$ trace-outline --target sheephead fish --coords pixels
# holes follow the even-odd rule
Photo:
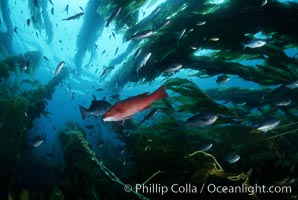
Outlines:
[[[55,75],[58,75],[61,71],[65,64],[64,60],[63,62],[62,60],[57,66],[55,71]]]
[[[243,49],[248,48],[246,47],[251,48],[258,48],[264,46],[266,43],[267,42],[261,39],[250,39],[252,40],[248,41],[248,43],[243,44]]]
[[[168,94],[167,94],[164,86],[161,86],[161,87],[151,94],[145,93],[135,96],[129,98],[119,102],[113,106],[105,113],[103,117],[103,121],[120,121],[131,118],[133,115],[150,107],[152,103],[160,99],[168,97]]]
[[[90,105],[89,108],[86,108],[80,105],[79,106],[81,114],[83,121],[86,117],[90,116],[94,116],[96,117],[104,115],[108,109],[109,110],[111,108],[111,104],[103,99],[104,100],[93,100]]]

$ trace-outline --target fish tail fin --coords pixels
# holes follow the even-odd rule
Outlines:
[[[84,119],[88,116],[88,112],[87,109],[80,105],[79,106],[79,107],[81,114],[83,120],[86,120]]]
[[[165,89],[165,86],[162,86],[153,93],[152,94],[152,95],[156,100],[168,97],[168,95]]]

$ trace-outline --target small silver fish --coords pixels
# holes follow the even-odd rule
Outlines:
[[[147,62],[151,56],[151,52],[147,53],[138,63],[137,61],[137,67],[136,65],[137,74],[139,72],[142,67],[146,65]]]
[[[172,20],[167,19],[162,22],[158,24],[156,24],[158,25],[154,27],[155,32],[156,31],[168,25],[171,21]]]
[[[166,68],[163,72],[166,73],[172,73],[176,71],[177,71],[182,68],[182,64],[176,63],[174,64],[173,64]]]
[[[295,81],[291,83],[286,85],[287,88],[293,89],[298,88],[298,80]]]
[[[268,1],[267,3],[267,0],[263,0],[262,4],[259,6],[262,7],[264,6],[267,5]]]
[[[57,66],[55,71],[55,75],[58,75],[61,71],[65,64],[64,60],[63,62],[62,60]]]
[[[215,42],[219,41],[219,38],[217,37],[213,37],[208,40]]]
[[[243,49],[244,49],[248,47],[249,48],[259,48],[265,45],[266,43],[267,42],[261,39],[251,39],[248,43],[244,43],[243,45]]]
[[[112,21],[112,20],[118,16],[121,10],[121,7],[119,7],[109,18],[106,24],[106,27],[110,26],[109,25]]]
[[[162,7],[157,7],[154,11],[153,10],[151,14],[152,16],[152,17],[156,15],[156,14],[160,12],[161,8]]]
[[[228,153],[224,155],[224,159],[230,164],[232,164],[238,162],[240,159],[240,155],[236,153],[230,153],[232,152]]]
[[[181,39],[184,35],[186,31],[186,29],[183,29],[179,35],[177,41],[177,45]]]
[[[226,75],[221,75],[217,77],[216,82],[216,83],[220,85],[221,84],[227,83],[230,79],[230,77]]]
[[[142,31],[137,33],[133,35],[129,38],[128,37],[127,41],[132,40],[141,40],[150,36],[154,33],[153,32],[152,30],[144,30],[146,31]]]
[[[100,79],[104,79],[102,78],[106,76],[115,68],[112,66],[108,66],[110,67],[105,67],[104,70],[100,76]]]
[[[46,142],[46,136],[43,132],[42,134],[35,136],[32,141],[31,145],[36,148],[37,146],[38,148],[41,144]]]
[[[259,125],[260,126],[256,129],[262,132],[268,132],[268,131],[273,129],[279,125],[280,121],[279,119],[275,118],[270,118],[265,120]]]
[[[191,117],[185,122],[185,126],[190,127],[206,126],[209,125],[213,124],[218,118],[218,115],[210,112],[204,112],[197,114]]]
[[[205,152],[209,150],[213,147],[213,144],[211,143],[205,143],[207,144],[203,144],[199,145],[198,150],[202,151],[206,151]]]
[[[140,54],[142,50],[141,48],[138,48],[134,54],[134,58],[136,59]]]
[[[281,107],[288,106],[291,104],[292,100],[291,98],[287,97],[283,97],[279,99],[275,101],[274,100],[274,105],[277,106]]]
[[[200,21],[195,25],[200,26],[201,26],[206,24],[206,21]]]

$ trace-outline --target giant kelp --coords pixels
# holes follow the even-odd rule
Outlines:
[[[121,192],[122,188],[120,189],[116,186],[120,185],[121,187],[126,186],[124,182],[112,171],[97,157],[95,153],[90,146],[87,140],[83,130],[76,124],[70,123],[62,129],[59,134],[59,140],[62,146],[64,155],[65,165],[65,169],[66,179],[61,180],[59,184],[62,189],[66,199],[72,198],[95,199],[93,200],[109,198],[114,198],[115,194],[115,191]],[[148,199],[141,194],[137,192],[132,188],[132,192],[137,196],[142,199]],[[112,191],[110,191],[106,188],[106,184],[111,184],[114,182]]]
[[[11,12],[8,1],[2,1],[0,2],[1,14],[1,22],[3,19],[4,24],[6,28],[6,31],[0,31],[0,53],[1,59],[6,56],[10,56],[10,55],[14,54],[13,43],[13,24],[10,16]]]
[[[12,192],[13,197],[18,194],[13,193],[13,190],[17,185],[19,181],[18,178],[21,174],[21,171],[25,163],[24,162],[27,154],[30,152],[27,144],[26,135],[29,129],[33,127],[33,123],[34,119],[40,117],[41,114],[46,114],[45,109],[47,105],[47,100],[50,100],[56,86],[69,75],[69,71],[65,68],[61,73],[53,78],[49,83],[44,86],[40,86],[36,89],[23,92],[17,86],[14,91],[6,90],[1,93],[0,100],[1,109],[0,118],[1,158],[1,166],[3,167],[1,171],[1,183],[8,186],[2,191],[7,194],[0,193],[3,198],[7,198],[9,192]],[[25,61],[26,57],[22,56],[16,56],[15,59],[10,58],[2,62],[2,64],[8,63],[12,69],[18,67],[17,64]],[[33,64],[37,64],[39,52],[29,52],[30,60],[32,60],[32,70],[34,71]],[[7,81],[0,84],[9,84],[9,77],[6,77]]]
[[[224,73],[237,75],[246,80],[250,80],[265,85],[274,85],[282,83],[287,83],[291,80],[297,79],[297,59],[288,57],[283,51],[289,48],[297,46],[297,32],[291,28],[297,26],[297,21],[295,20],[297,13],[294,5],[285,5],[276,1],[268,3],[268,6],[260,7],[257,1],[231,1],[218,5],[211,4],[206,1],[189,1],[186,3],[182,1],[169,1],[159,6],[161,10],[150,22],[153,24],[144,23],[143,28],[141,21],[136,27],[140,30],[147,29],[157,21],[159,14],[165,21],[166,15],[171,20],[170,24],[160,30],[156,30],[154,34],[144,41],[142,47],[147,51],[151,51],[152,55],[150,59],[140,72],[138,77],[130,76],[130,81],[140,80],[144,78],[149,81],[161,74],[166,67],[173,63],[182,63],[184,68],[188,68],[196,70],[208,75],[214,75]],[[267,38],[267,45],[258,49],[243,49],[242,43],[246,43],[253,35],[261,31]],[[219,50],[211,56],[194,56],[195,51],[202,49]],[[263,60],[263,64],[256,66],[245,66],[239,62],[243,60],[254,60],[259,59]],[[177,45],[178,35],[185,29],[186,32]],[[163,6],[167,6],[167,13],[165,16],[163,11]],[[212,41],[212,38],[218,38],[218,41]],[[207,23],[203,25],[199,23],[203,21]],[[279,13],[278,16],[269,13]],[[122,67],[127,69],[127,65]],[[285,19],[287,23],[283,23]],[[178,2],[180,6],[176,4]]]
[[[47,36],[47,42],[50,43],[52,42],[54,35],[52,24],[49,17],[47,9],[48,9],[48,1],[28,0],[28,7],[30,11],[31,16],[28,20],[32,21],[32,24],[35,29],[40,32],[44,29],[45,29]]]
[[[16,73],[24,72],[27,73],[32,73],[36,72],[41,61],[41,53],[38,51],[30,51],[32,52],[28,52],[21,54],[11,56],[1,61],[0,62],[0,78],[7,78],[10,76],[9,72]]]
[[[82,62],[88,50],[89,53],[90,51],[90,57],[89,64],[90,64],[92,60],[96,58],[97,55],[96,50],[97,52],[97,47],[95,43],[102,32],[104,27],[104,18],[102,14],[96,11],[96,9],[100,4],[101,6],[101,2],[96,0],[90,0],[87,5],[86,10],[84,16],[84,20],[78,36],[77,39],[77,51],[74,57],[76,66],[77,67],[77,71],[80,75],[80,73],[82,69]]]
[[[113,21],[115,24],[115,30],[118,31],[125,30],[126,27],[131,27],[135,25],[137,21],[140,7],[143,6],[146,1],[147,0],[131,1],[121,0],[117,0],[113,1],[105,0],[104,2],[103,0],[101,6],[98,7],[97,12],[102,13],[103,13],[107,22],[113,13],[121,6],[121,10],[118,16],[113,19]]]
[[[235,180],[246,182],[246,178],[241,176],[247,174],[241,172],[248,172],[252,167],[253,171],[250,177],[250,184],[256,183],[266,185],[281,182],[287,176],[298,176],[290,170],[298,160],[287,150],[283,149],[284,144],[287,143],[287,138],[282,138],[278,135],[288,131],[297,132],[297,122],[286,124],[277,128],[266,134],[257,131],[256,127],[243,124],[233,120],[225,121],[225,115],[235,118],[238,116],[237,110],[231,109],[227,106],[221,106],[216,104],[212,99],[202,92],[199,89],[194,83],[184,79],[171,79],[165,84],[170,96],[166,101],[172,104],[172,107],[162,101],[154,103],[153,107],[157,108],[161,111],[155,118],[154,123],[149,126],[143,125],[129,132],[129,136],[124,139],[130,160],[133,161],[135,174],[131,175],[139,182],[146,177],[157,170],[164,172],[155,178],[155,181],[161,184],[182,183],[189,182],[202,184],[208,181],[229,184],[224,179]],[[180,117],[188,114],[210,110],[217,113],[221,113],[218,122],[208,127],[182,128],[179,121],[184,121]],[[229,152],[236,152],[241,155],[240,161],[232,166],[227,163],[224,158],[224,154]],[[212,141],[213,147],[209,154],[201,151],[197,151],[199,144],[208,143]],[[239,96],[252,94],[248,101],[252,100],[255,96],[253,91],[249,90],[227,90],[229,94],[239,91]],[[270,178],[261,176],[264,170],[268,173],[275,173]],[[288,118],[280,114],[275,112],[285,123]],[[223,168],[235,171],[232,173],[226,173]],[[264,90],[265,94],[270,95],[270,90]],[[257,119],[261,120],[264,116],[260,115]],[[211,95],[217,94],[212,90]],[[297,138],[294,134],[290,137]],[[291,148],[295,147],[291,142]],[[184,96],[188,99],[179,98]],[[178,111],[184,114],[177,114]],[[232,99],[237,95],[233,95]]]

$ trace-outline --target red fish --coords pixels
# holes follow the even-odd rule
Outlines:
[[[168,97],[168,94],[167,94],[164,86],[161,86],[161,87],[151,94],[145,93],[135,96],[129,98],[125,100],[119,102],[113,106],[105,113],[103,117],[103,121],[120,121],[131,118],[133,115],[150,107],[152,103],[160,99]]]

